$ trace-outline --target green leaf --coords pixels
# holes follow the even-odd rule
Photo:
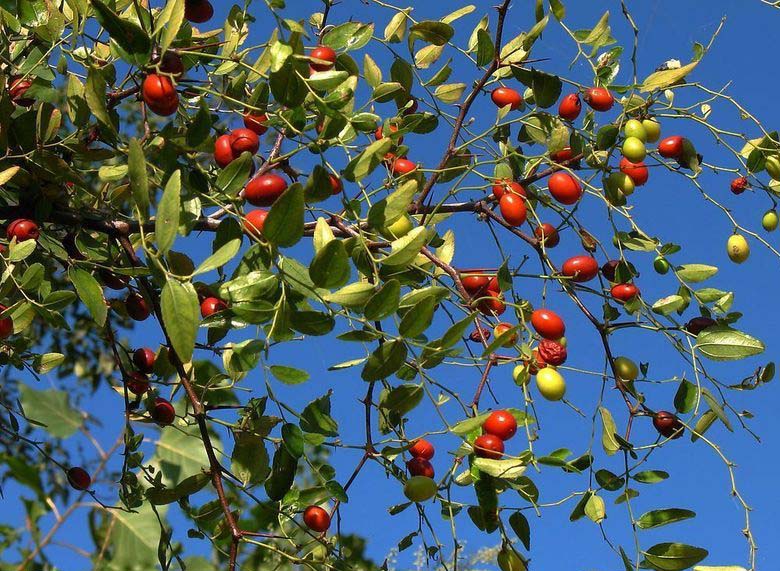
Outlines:
[[[196,493],[207,485],[211,479],[209,474],[205,473],[199,473],[186,478],[172,488],[150,488],[146,490],[145,495],[152,505],[167,505],[175,502],[185,497]]]
[[[185,364],[191,360],[194,348],[199,322],[199,312],[198,295],[191,282],[181,282],[170,277],[164,286],[160,297],[161,311],[164,325],[176,353]]]
[[[403,40],[405,35],[408,23],[408,13],[411,9],[405,9],[397,12],[389,22],[384,31],[384,41],[391,43],[397,43]]]
[[[22,384],[19,389],[21,403],[26,417],[43,427],[50,435],[56,438],[66,438],[73,435],[83,424],[83,417],[78,411],[71,407],[67,392],[54,389],[38,391]]]
[[[428,238],[428,232],[425,227],[420,226],[413,229],[407,234],[391,243],[391,252],[380,262],[386,266],[404,266],[409,264],[415,259],[427,242]]]
[[[142,221],[148,218],[149,204],[149,185],[146,167],[146,162],[143,149],[140,142],[134,138],[129,142],[128,155],[128,173],[132,195],[136,205],[140,212]]]
[[[243,152],[239,157],[234,160],[217,174],[216,187],[230,197],[237,196],[240,191],[248,181],[252,167],[253,156],[247,152]]]
[[[229,262],[240,250],[242,241],[241,238],[234,238],[221,245],[214,253],[201,263],[195,271],[193,275],[203,274],[223,266]]]
[[[108,309],[101,286],[91,273],[73,266],[68,270],[68,276],[82,302],[84,303],[98,326],[102,327],[105,323],[107,315]]]
[[[303,186],[299,183],[294,183],[274,203],[265,221],[263,235],[268,241],[279,246],[288,247],[297,243],[303,237],[304,223],[304,195]]]
[[[338,436],[338,424],[330,415],[331,408],[330,397],[330,392],[322,397],[316,399],[308,404],[301,413],[300,426],[304,432],[324,435],[334,437]]]
[[[437,303],[435,297],[427,297],[419,302],[411,309],[405,313],[399,325],[399,333],[404,337],[412,338],[420,335],[429,327],[432,322]]]
[[[308,372],[303,370],[291,367],[278,365],[273,365],[269,367],[270,371],[276,379],[286,384],[293,385],[300,384],[308,380],[310,376]]]
[[[391,432],[393,427],[400,426],[404,416],[417,407],[424,397],[424,391],[421,385],[413,384],[406,384],[383,390],[380,396],[379,405],[379,426],[381,434],[387,434]]]
[[[530,526],[526,517],[520,511],[515,511],[509,518],[509,523],[512,529],[521,541],[526,549],[530,551]]]
[[[604,407],[600,407],[599,410],[602,421],[602,445],[605,451],[609,455],[613,455],[621,449],[620,445],[615,437],[617,430],[614,420],[609,410]]]
[[[655,72],[646,77],[640,87],[640,91],[644,92],[648,92],[659,89],[663,89],[674,84],[683,79],[697,66],[698,62],[693,62],[676,69],[664,70]]]
[[[453,37],[454,33],[453,27],[446,23],[439,21],[424,21],[413,25],[410,29],[410,44],[414,39],[419,38],[427,42],[437,46],[443,46]]]
[[[271,477],[265,483],[265,489],[268,496],[271,501],[278,501],[282,499],[292,486],[297,468],[297,459],[291,455],[285,446],[279,446],[274,455],[273,459]]]
[[[107,128],[109,133],[116,133],[116,128],[107,109],[106,98],[105,96],[107,87],[105,79],[101,71],[93,67],[89,67],[87,74],[87,78],[84,95],[89,109],[103,127]]]
[[[407,354],[407,348],[405,344],[402,340],[395,340],[384,343],[371,354],[362,371],[361,378],[365,381],[376,381],[387,378],[394,373],[404,364]]]
[[[347,51],[359,49],[365,46],[370,40],[373,34],[374,28],[374,24],[365,24],[358,22],[348,22],[338,25],[329,30],[322,38],[321,43],[334,49]]]
[[[44,374],[54,369],[64,362],[65,358],[65,355],[58,353],[44,353],[46,354],[37,355],[34,359],[34,364],[36,372],[40,374]]]
[[[700,393],[709,406],[711,411],[721,420],[728,430],[733,432],[733,429],[723,407],[706,388],[702,388]]]
[[[648,470],[646,471],[638,472],[632,476],[634,480],[640,483],[653,484],[661,482],[669,478],[669,474],[667,472],[659,470]]]
[[[185,14],[185,0],[169,0],[161,11],[157,19],[157,29],[161,30],[159,50],[161,54],[164,54],[178,34],[184,20]]]
[[[699,437],[705,434],[717,419],[717,415],[711,410],[707,410],[702,415],[697,422],[691,434],[691,441],[694,442],[699,439]]]
[[[391,137],[385,137],[370,144],[359,154],[349,162],[343,173],[346,180],[353,182],[357,182],[363,179],[369,174],[383,161],[384,157],[389,151],[393,144]]]
[[[513,480],[523,475],[526,469],[526,462],[519,459],[503,459],[499,460],[484,458],[475,458],[472,465],[481,471],[480,472],[487,474],[494,477],[509,480]]]
[[[335,88],[345,81],[349,76],[348,72],[340,70],[330,70],[326,71],[312,73],[306,81],[314,90],[323,91]]]
[[[714,326],[703,330],[697,337],[696,349],[704,356],[715,361],[729,361],[742,359],[762,353],[766,347],[761,341],[745,333],[726,326]]]
[[[383,319],[393,314],[398,309],[400,298],[400,282],[395,279],[391,279],[384,284],[378,291],[372,295],[365,305],[364,314],[367,319],[372,321]]]
[[[155,222],[155,237],[158,249],[162,255],[166,255],[170,250],[175,240],[178,231],[181,206],[180,200],[181,194],[181,171],[177,169],[169,178],[167,182],[157,210]]]
[[[309,270],[309,274],[314,284],[319,287],[328,288],[332,288],[341,286],[347,283],[351,274],[348,255],[342,240],[332,240],[323,246],[317,253],[311,263]]]
[[[35,250],[37,246],[37,241],[30,239],[19,242],[12,242],[10,246],[8,259],[12,262],[17,262],[25,259],[31,255]]]
[[[237,476],[243,485],[248,486],[257,484],[265,480],[270,472],[269,458],[263,438],[248,432],[234,431],[235,442],[231,457],[231,473]]]
[[[686,305],[686,301],[679,295],[674,294],[657,300],[652,306],[652,311],[664,316],[668,316]]]
[[[558,21],[562,21],[565,18],[566,12],[565,8],[561,0],[549,0],[551,10],[553,14]]]
[[[495,47],[492,39],[489,33],[483,29],[477,29],[477,65],[481,67],[490,63],[495,58]]]
[[[697,398],[698,391],[695,385],[684,379],[683,379],[680,384],[674,398],[674,405],[676,411],[682,414],[688,413],[694,408]]]
[[[689,510],[677,508],[670,508],[666,509],[653,510],[645,513],[637,520],[638,527],[642,529],[649,529],[674,523],[695,517],[695,512]]]
[[[450,104],[458,102],[461,98],[467,86],[465,83],[455,83],[451,84],[444,84],[437,87],[434,93],[435,97],[445,103],[449,103]]]
[[[676,269],[676,273],[680,279],[687,282],[696,283],[702,282],[718,273],[718,267],[702,264],[685,264]]]
[[[584,507],[585,515],[595,523],[599,524],[606,518],[605,503],[601,497],[594,493],[590,495]]]
[[[100,0],[92,0],[91,5],[95,10],[95,14],[99,22],[117,44],[130,55],[148,55],[151,51],[151,40],[144,30],[134,23],[122,18],[113,11]],[[130,63],[137,63],[142,60],[138,60]]]
[[[291,423],[286,423],[281,428],[282,442],[290,454],[296,458],[303,456],[304,450],[304,435],[300,428],[296,425]]]
[[[363,282],[353,282],[334,292],[323,296],[324,301],[331,303],[336,303],[346,307],[358,307],[364,305],[374,292],[374,287],[372,284]]]
[[[652,566],[661,571],[682,571],[689,568],[703,560],[709,553],[704,549],[680,543],[662,543],[653,546],[644,553],[646,559]]]

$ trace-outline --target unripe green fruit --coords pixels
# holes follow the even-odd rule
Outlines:
[[[389,239],[398,239],[406,235],[412,230],[413,226],[411,218],[407,216],[403,216],[383,229],[382,235]]]
[[[776,181],[780,181],[780,156],[771,156],[766,158],[765,164],[765,168],[767,172],[772,179]]]
[[[558,401],[562,399],[566,391],[566,386],[565,381],[561,374],[557,372],[554,368],[548,366],[540,370],[537,374],[536,379],[537,387],[540,393],[545,399],[553,401]]]
[[[655,143],[659,140],[661,132],[661,128],[659,123],[651,119],[646,119],[642,121],[642,122],[646,135],[646,141],[651,143]]]
[[[523,101],[529,105],[534,105],[535,103],[535,97],[532,88],[528,88],[524,91],[523,96]]]
[[[737,234],[730,236],[727,242],[727,252],[730,259],[734,262],[740,264],[747,260],[750,254],[750,248],[748,243],[744,236]]]
[[[410,501],[417,502],[423,502],[435,497],[437,490],[437,484],[433,479],[425,476],[414,476],[409,478],[404,486],[404,494]]]
[[[497,557],[497,562],[501,571],[527,571],[527,566],[519,554],[510,547],[503,547]]]
[[[622,154],[630,161],[636,163],[643,161],[645,158],[647,153],[645,145],[643,141],[636,137],[629,137],[625,139],[622,148]]]
[[[774,210],[768,210],[764,215],[762,219],[762,226],[765,230],[769,232],[773,231],[777,229],[779,220],[777,212]]]
[[[633,381],[639,376],[639,370],[637,365],[629,358],[621,356],[616,358],[614,362],[616,372],[619,378],[624,381]]]
[[[521,364],[514,367],[512,374],[513,380],[517,386],[527,385],[530,379],[530,373],[524,365]]]
[[[626,138],[634,137],[639,139],[643,142],[647,142],[647,134],[643,123],[638,120],[634,119],[630,119],[625,123],[624,128],[624,134]]]
[[[663,275],[669,272],[670,266],[668,262],[665,258],[659,256],[654,259],[654,268],[656,272]]]
[[[607,183],[611,190],[615,191],[618,190],[627,196],[633,194],[635,188],[635,184],[632,178],[628,175],[619,171],[615,171],[610,174],[607,180]]]

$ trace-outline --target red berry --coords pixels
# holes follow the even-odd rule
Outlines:
[[[473,446],[475,453],[478,457],[493,459],[499,459],[502,457],[504,450],[504,443],[500,438],[492,434],[484,434],[475,439]]]
[[[518,182],[506,180],[496,181],[492,188],[493,195],[495,198],[500,200],[506,193],[512,193],[523,197],[527,196],[526,190]]]
[[[154,420],[161,425],[169,425],[175,420],[175,410],[172,404],[164,398],[158,397],[154,400],[154,404],[150,414],[153,420]]]
[[[71,467],[67,472],[67,476],[70,486],[76,490],[83,491],[89,489],[91,482],[91,478],[88,472],[84,469],[80,467]]]
[[[130,293],[125,300],[125,306],[128,314],[133,320],[140,321],[147,319],[150,315],[150,311],[149,306],[145,298],[141,294],[135,293]]]
[[[520,93],[514,89],[503,87],[499,87],[492,91],[491,96],[492,101],[500,108],[510,105],[512,110],[517,110],[523,103],[523,99]]]
[[[214,155],[216,163],[222,168],[224,168],[230,164],[236,157],[232,147],[230,135],[221,135],[215,140]]]
[[[23,97],[32,84],[31,79],[24,79],[18,76],[10,78],[9,87],[9,94],[13,103],[23,107],[31,107],[34,103],[34,99]]]
[[[557,340],[563,337],[565,333],[565,325],[563,320],[553,311],[546,309],[538,309],[533,312],[531,316],[531,324],[537,333],[544,338],[553,340]]]
[[[543,339],[539,344],[536,350],[539,360],[543,363],[551,365],[556,367],[562,365],[567,360],[567,348],[555,340]]]
[[[13,322],[11,317],[3,317],[0,321],[0,339],[4,339],[8,337],[13,334]],[[7,310],[6,306],[0,304],[0,313],[1,313]]]
[[[683,435],[684,426],[680,421],[678,417],[672,413],[667,411],[660,411],[653,416],[653,424],[656,429],[663,437],[676,439],[679,438]]]
[[[508,440],[517,432],[517,424],[516,420],[512,414],[505,410],[496,410],[491,413],[485,421],[482,426],[484,432],[497,437],[504,441]]]
[[[329,180],[332,192],[332,195],[337,195],[343,191],[343,184],[341,179],[337,176],[333,174],[329,174]]]
[[[513,328],[513,325],[503,322],[498,324],[494,328],[494,334],[496,338],[501,336]],[[514,332],[501,344],[505,347],[510,347],[514,346],[517,341],[518,337],[517,333]]]
[[[462,277],[462,283],[464,288],[470,295],[475,296],[487,290],[490,282],[490,277],[483,274],[481,275],[470,275]]]
[[[214,297],[206,297],[201,303],[200,308],[202,317],[207,318],[217,313],[228,309],[227,304],[221,299]]]
[[[245,220],[243,223],[244,232],[250,235],[258,236],[262,236],[265,220],[268,214],[268,210],[258,209],[248,212],[245,216]]]
[[[616,280],[616,271],[621,262],[618,260],[610,260],[603,265],[602,264],[601,271],[602,275],[610,282],[614,283]]]
[[[244,115],[243,120],[245,127],[251,130],[259,136],[262,136],[266,132],[268,128],[265,124],[268,118],[266,114],[256,114],[248,112]]]
[[[584,255],[571,258],[565,261],[562,267],[562,275],[572,278],[572,281],[580,283],[589,281],[597,276],[599,269],[598,262],[590,256]]]
[[[383,127],[379,126],[374,133],[375,139],[379,140],[384,137],[383,132]],[[397,125],[391,123],[389,126],[391,133],[396,133],[399,129]],[[397,139],[399,146],[403,141],[403,135]]]
[[[213,7],[209,0],[185,0],[185,18],[189,21],[195,23],[204,23],[210,20],[213,16]]]
[[[156,355],[154,351],[146,346],[142,348],[138,348],[133,354],[133,362],[140,372],[148,374],[152,372],[156,359]]]
[[[168,76],[159,74],[151,73],[146,76],[142,85],[142,97],[147,106],[155,113],[162,116],[169,116],[176,112],[178,105],[178,95],[172,81]]]
[[[613,298],[619,301],[626,302],[639,295],[640,291],[636,285],[629,283],[621,284],[614,285],[611,289],[611,294]]]
[[[326,71],[332,68],[337,58],[336,52],[331,48],[327,46],[318,46],[311,51],[310,58],[318,60],[324,60],[321,62],[316,62],[312,61],[310,64],[311,68],[317,71]]]
[[[647,181],[649,177],[649,171],[644,162],[633,163],[624,157],[621,160],[619,165],[620,171],[629,176],[636,186],[643,186]]]
[[[327,531],[330,525],[331,519],[327,511],[318,506],[308,506],[304,512],[303,519],[307,527],[313,531],[320,533]]]
[[[184,65],[181,57],[177,54],[168,50],[163,56],[159,64],[160,72],[170,74],[178,79],[184,74]]]
[[[287,188],[287,183],[281,176],[271,173],[267,173],[258,176],[249,181],[244,191],[244,198],[251,204],[255,206],[270,206],[284,193]]]
[[[394,175],[399,176],[405,175],[411,173],[417,169],[417,165],[411,161],[404,158],[399,158],[393,161],[391,170]]]
[[[230,135],[230,140],[233,153],[237,156],[244,152],[248,152],[251,154],[255,154],[259,149],[259,140],[258,136],[253,130],[246,128],[240,128],[232,131]]]
[[[503,300],[501,292],[496,290],[489,289],[483,294],[484,299],[480,300],[478,304],[478,308],[483,314],[501,316],[506,310],[506,305]]]
[[[130,371],[125,379],[125,384],[127,387],[128,391],[135,395],[140,396],[146,393],[149,389],[149,382],[147,376],[137,371]]]
[[[409,453],[415,458],[420,458],[426,460],[432,459],[435,453],[435,450],[432,444],[428,441],[424,439],[417,439],[409,449]]]
[[[594,87],[586,90],[584,96],[586,102],[593,110],[602,112],[610,110],[614,103],[614,98],[608,89],[600,87]]]
[[[7,229],[7,238],[11,240],[16,237],[17,242],[20,242],[28,240],[38,240],[40,233],[38,226],[34,221],[27,219],[16,219],[10,223]]]
[[[570,121],[576,120],[580,114],[582,108],[580,98],[578,93],[572,93],[563,97],[559,105],[559,116],[564,119]]]
[[[519,195],[511,193],[507,193],[501,198],[499,206],[502,216],[507,223],[512,226],[520,226],[526,221],[527,215],[527,208],[523,198]]]
[[[749,180],[745,177],[740,177],[733,180],[730,185],[731,192],[736,195],[743,193],[749,186]]]
[[[435,474],[434,468],[428,460],[419,457],[415,457],[406,462],[406,466],[411,476],[424,476],[429,478],[433,478]]]
[[[684,147],[684,138],[680,136],[673,136],[663,139],[658,146],[658,151],[661,156],[665,158],[680,158],[682,155]]]
[[[551,224],[547,223],[543,223],[535,229],[534,233],[537,240],[543,243],[546,248],[552,248],[558,245],[560,241],[560,236],[556,228]]]
[[[558,171],[552,174],[548,181],[548,187],[551,195],[560,203],[566,205],[573,205],[581,198],[583,191],[577,179],[570,174],[565,172]]]
[[[555,152],[550,154],[550,157],[553,162],[559,163],[563,163],[567,161],[571,161],[574,157],[573,150],[569,147],[565,147]]]

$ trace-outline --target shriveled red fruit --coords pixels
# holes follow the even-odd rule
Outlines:
[[[680,158],[682,155],[684,147],[684,138],[681,136],[673,136],[663,139],[658,145],[658,151],[661,156],[667,158]]]
[[[610,110],[614,103],[614,97],[608,89],[601,87],[594,87],[586,90],[584,96],[585,101],[590,107],[596,111],[603,112]]]
[[[142,84],[142,97],[147,106],[155,113],[162,116],[169,116],[177,111],[179,99],[174,85],[169,76],[152,73],[147,75]]]
[[[329,174],[329,182],[331,187],[331,191],[332,195],[340,194],[343,190],[343,183],[340,177],[333,174]]]
[[[310,57],[316,60],[324,60],[320,62],[312,61],[310,64],[311,68],[317,71],[326,71],[332,68],[337,58],[336,52],[331,48],[327,46],[319,46],[311,50]]]
[[[305,509],[303,517],[304,522],[308,528],[315,532],[322,533],[328,530],[331,522],[330,516],[326,510],[319,506],[310,506]]]
[[[281,176],[271,173],[266,173],[255,177],[249,181],[244,190],[244,198],[251,204],[255,206],[271,206],[284,192],[287,188],[287,183]]]
[[[494,328],[494,334],[496,338],[501,336],[513,328],[513,325],[509,323],[498,323]],[[512,347],[517,341],[517,332],[513,332],[503,343],[503,347]]]
[[[259,140],[258,136],[252,129],[245,128],[234,129],[230,134],[230,140],[232,149],[235,155],[239,155],[243,152],[248,152],[251,154],[255,154],[259,149]]]
[[[545,363],[556,367],[562,365],[567,360],[567,348],[557,341],[547,339],[543,339],[539,344],[537,348],[537,352],[539,359]]]
[[[243,120],[245,127],[251,130],[259,136],[261,136],[266,132],[268,128],[265,123],[268,118],[266,114],[259,114],[248,112],[243,115]]]
[[[653,424],[657,431],[664,437],[676,439],[680,438],[683,434],[684,430],[684,426],[676,415],[667,411],[658,411],[653,417]]]
[[[435,474],[434,468],[428,460],[419,457],[415,457],[406,462],[406,466],[411,476],[424,476],[429,478],[433,478]]]
[[[504,87],[500,87],[493,90],[491,94],[491,98],[495,105],[500,108],[504,107],[508,105],[514,110],[519,109],[523,102],[523,99],[520,93],[513,89]]]
[[[156,359],[156,355],[153,350],[147,347],[135,349],[133,356],[133,362],[140,372],[148,374],[151,373],[154,367]]]
[[[225,134],[218,137],[215,142],[214,153],[214,157],[217,164],[222,168],[224,168],[237,158],[232,146],[230,135]]]
[[[219,312],[226,310],[228,307],[224,301],[215,297],[206,297],[201,303],[200,308],[202,317],[207,318]]]
[[[531,316],[531,324],[537,333],[542,337],[546,339],[557,340],[564,336],[565,332],[565,325],[563,320],[554,312],[548,309],[538,309],[533,312]]]
[[[100,269],[98,273],[101,280],[105,286],[113,290],[124,290],[128,285],[129,281],[129,277],[127,276],[120,275],[105,269]]]
[[[581,198],[583,191],[581,186],[577,179],[567,172],[558,171],[552,174],[548,181],[548,187],[551,195],[560,203],[566,205],[573,205]]]
[[[150,412],[152,419],[161,425],[169,425],[175,420],[175,410],[172,404],[167,400],[161,397],[157,397],[154,402],[152,409]]]
[[[556,163],[562,163],[570,160],[574,158],[574,153],[571,147],[565,147],[561,149],[550,154],[551,160]],[[574,164],[571,168],[575,168]]]
[[[634,163],[623,157],[621,160],[619,165],[620,171],[629,176],[634,183],[635,186],[641,186],[645,184],[649,177],[649,171],[644,162]]]
[[[16,77],[12,77],[9,82],[9,94],[13,103],[23,107],[31,107],[34,103],[34,99],[25,97],[26,93],[33,83],[30,79],[20,77]]]
[[[11,240],[16,237],[17,242],[20,242],[28,240],[38,240],[40,233],[38,226],[34,221],[27,219],[16,219],[9,224],[7,228],[7,238]]]
[[[749,180],[745,177],[740,177],[733,180],[730,184],[730,189],[733,194],[738,195],[743,193],[749,186]]]
[[[83,467],[71,467],[66,474],[70,485],[74,490],[83,491],[88,490],[92,482],[89,474]]]
[[[491,337],[491,333],[489,329],[482,327],[476,327],[469,335],[469,340],[476,343],[480,343],[484,341],[488,341]]]
[[[265,220],[268,214],[268,211],[263,209],[258,209],[246,213],[244,222],[243,223],[243,230],[248,234],[256,236],[262,236]]]
[[[516,420],[512,414],[505,410],[496,410],[491,413],[482,425],[483,432],[497,437],[503,441],[509,440],[517,432],[517,424]]]
[[[8,337],[13,334],[13,322],[11,317],[4,317],[0,319],[0,339],[4,339]],[[8,308],[5,306],[0,304],[0,313],[4,312]]]
[[[582,107],[580,98],[578,93],[572,93],[563,97],[559,105],[558,113],[561,118],[569,121],[573,121],[577,119],[581,112]]]
[[[489,289],[484,292],[483,299],[481,299],[477,305],[479,311],[486,315],[492,315],[501,316],[506,310],[506,305],[503,300],[501,292]]]
[[[428,441],[424,439],[417,439],[409,449],[409,453],[415,458],[420,458],[426,460],[432,459],[435,453],[434,446]]]
[[[148,304],[145,298],[140,293],[129,293],[125,300],[125,306],[128,314],[134,321],[142,321],[148,318],[151,312]]]
[[[591,256],[584,255],[572,257],[565,261],[562,267],[562,275],[572,278],[572,281],[580,283],[589,281],[597,276],[599,269],[598,262]]]
[[[616,284],[611,289],[611,294],[614,299],[622,302],[626,302],[639,295],[640,292],[638,287],[631,283],[626,283],[624,284]]]
[[[694,335],[698,335],[702,331],[707,328],[716,325],[717,322],[709,317],[699,316],[689,320],[684,327],[686,331]]]
[[[492,434],[483,434],[475,439],[473,446],[475,454],[479,457],[491,459],[499,459],[502,457],[504,450],[504,443],[500,438]]]
[[[185,18],[189,21],[195,23],[204,23],[210,20],[213,16],[213,7],[209,0],[185,0]]]
[[[537,240],[543,243],[546,248],[552,248],[558,245],[560,241],[560,236],[556,228],[551,224],[547,223],[543,223],[535,229],[534,233]]]
[[[397,176],[400,176],[408,174],[416,170],[418,165],[407,159],[403,158],[398,158],[393,161],[391,169],[393,174]]]
[[[502,180],[500,181],[496,181],[492,188],[493,195],[496,199],[500,199],[507,193],[512,193],[523,197],[527,196],[526,189],[516,181]]]
[[[137,396],[140,396],[146,393],[149,389],[149,382],[148,378],[145,374],[135,371],[129,371],[125,379],[125,384],[129,392]]]
[[[527,208],[523,198],[519,195],[511,193],[506,193],[500,200],[499,206],[502,216],[506,222],[512,226],[520,226],[526,221],[527,215]]]

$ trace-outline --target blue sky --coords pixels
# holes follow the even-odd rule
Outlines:
[[[728,20],[712,49],[690,77],[716,90],[733,81],[727,92],[751,110],[768,128],[780,122],[776,101],[778,85],[770,55],[777,51],[773,39],[780,14],[756,0],[657,2],[627,2],[641,31],[639,46],[639,77],[643,77],[670,57],[689,61],[693,41],[706,43],[724,15]],[[780,340],[774,326],[780,313],[773,297],[780,274],[778,260],[755,243],[750,260],[739,267],[728,262],[724,242],[733,229],[724,215],[679,177],[654,169],[650,182],[630,199],[637,221],[649,233],[686,247],[672,259],[676,263],[710,263],[722,269],[709,285],[736,292],[735,310],[745,313],[739,327],[765,341],[768,350],[760,359],[709,367],[719,378],[735,383],[776,354]],[[729,476],[723,462],[706,446],[685,438],[654,453],[647,467],[669,471],[669,481],[644,487],[632,508],[638,513],[667,506],[696,510],[696,520],[641,533],[643,548],[664,541],[679,541],[708,548],[710,565],[745,564],[746,547],[740,531],[744,525],[742,510],[729,495]],[[760,445],[738,428],[733,435],[717,424],[709,434],[736,465],[737,485],[753,507],[752,528],[759,546],[759,568],[767,568],[780,558],[780,547],[774,540],[780,533],[775,515],[780,507],[773,468],[780,449],[780,424],[774,411],[777,383],[753,392],[732,394],[734,408],[754,413],[749,426],[763,438]],[[359,440],[362,418],[359,402],[365,385],[355,370],[326,373],[328,365],[362,356],[360,346],[338,344],[332,337],[278,347],[268,363],[301,366],[303,354],[313,379],[299,387],[274,386],[279,398],[294,405],[304,403],[333,389],[334,413],[345,435],[352,433]],[[540,520],[528,513],[532,529],[532,553],[535,569],[611,570],[621,565],[590,520],[568,523],[573,503],[544,512]],[[369,554],[379,560],[417,524],[411,509],[391,519],[386,508],[404,500],[399,485],[370,464],[350,491],[350,502],[342,507],[342,529],[369,535]],[[542,431],[534,447],[539,454],[567,446],[578,456],[588,448],[591,437],[591,415],[597,404],[601,384],[590,376],[567,373],[570,400],[587,415],[585,419],[560,403],[536,402]],[[663,380],[682,375],[686,369],[681,359],[654,336],[631,330],[613,338],[616,352],[650,364],[649,378]],[[599,338],[561,293],[553,293],[550,306],[566,317],[571,367],[594,370],[601,366]],[[630,82],[630,33],[616,1],[587,3],[569,0],[566,23],[571,29],[590,28],[606,9],[610,10],[613,33],[627,50],[617,84]],[[489,238],[474,221],[462,217],[443,226],[458,232],[455,264],[463,267],[497,265],[501,262]],[[701,181],[707,192],[732,210],[739,221],[753,229],[759,228],[761,215],[772,203],[763,195],[747,193],[735,198],[727,191],[731,176],[703,173]],[[553,22],[533,51],[534,58],[550,58],[538,67],[584,82],[590,81],[589,68],[581,62],[568,69],[574,46]],[[662,120],[663,133],[690,136],[709,163],[737,165],[705,132],[678,121]],[[546,502],[586,487],[586,479],[546,467],[533,476]],[[637,282],[649,302],[674,292],[673,278],[654,275],[650,254],[635,254],[631,258],[643,274]],[[392,14],[355,0],[348,0],[332,9],[333,21],[375,21],[380,32]],[[522,399],[505,366],[490,377],[499,405],[486,398],[484,406],[522,406]],[[633,547],[626,511],[607,498],[606,532],[622,546]],[[451,367],[435,371],[438,378],[468,399],[480,377],[474,369]],[[411,136],[407,138],[413,160],[432,167],[440,159],[442,137]],[[99,439],[105,445],[114,440],[122,416],[116,400],[108,391],[99,393],[90,405],[92,413],[115,410]],[[750,123],[744,122],[724,103],[714,103],[710,121],[720,127],[757,136]],[[495,545],[499,538],[479,533],[464,513],[457,519],[458,535],[470,550]],[[517,2],[506,22],[505,38],[510,38],[534,24],[529,2]],[[671,408],[676,383],[663,383],[646,387],[652,408]],[[412,434],[441,429],[440,421],[431,427],[433,408],[425,405],[413,413],[407,432]],[[451,3],[445,10],[437,2],[413,2],[415,19],[437,19],[460,4]],[[475,1],[478,11],[456,22],[459,38],[467,37],[476,22],[495,2]],[[590,231],[604,236],[603,209],[594,205],[580,209]],[[298,20],[319,9],[319,1],[291,0],[284,15]],[[51,549],[61,569],[87,569],[83,560],[64,549]],[[479,98],[472,113],[476,121],[489,126],[495,111],[487,95]],[[565,235],[553,258],[559,262],[581,251],[573,235]],[[345,481],[357,458],[341,451],[333,458],[340,480]],[[259,6],[250,41],[268,36],[270,20]],[[453,449],[456,441],[442,437],[435,441],[438,451],[434,464],[443,473],[447,449]],[[648,444],[655,438],[647,420],[638,419],[634,444]],[[139,343],[160,336],[155,323],[142,325],[130,338]],[[604,398],[621,427],[625,420],[619,396],[612,390]],[[597,466],[620,471],[621,457],[605,458],[596,435]],[[531,302],[539,303],[538,282],[514,284]],[[64,532],[63,540],[85,546],[84,533],[75,525]],[[436,505],[428,511],[449,546],[449,524],[438,519]],[[470,82],[477,74],[459,64],[452,80]],[[15,517],[19,517],[17,498],[6,490],[6,501]],[[515,262],[524,254],[519,243],[506,241]],[[380,45],[368,47],[379,63],[387,59]],[[519,451],[525,444],[516,437],[508,451]],[[295,166],[306,171],[308,158],[302,155]],[[87,446],[78,435],[73,437],[72,446]],[[391,114],[392,104],[385,104],[378,113]],[[301,256],[310,256],[308,244],[299,248]],[[466,490],[460,498],[471,502],[473,492]],[[221,18],[228,8],[219,6],[216,17]],[[449,408],[450,420],[458,420],[454,408]],[[507,505],[521,505],[518,501],[502,498]],[[262,374],[251,376],[261,388]],[[695,102],[681,93],[678,101]]]

